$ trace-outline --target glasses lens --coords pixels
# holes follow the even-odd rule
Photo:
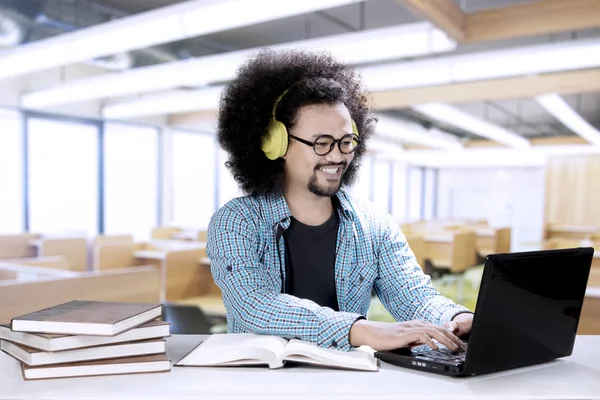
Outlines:
[[[326,136],[322,136],[324,137],[319,137],[314,143],[314,149],[317,155],[324,155],[330,152],[332,147],[333,142],[333,138]]]
[[[353,152],[356,148],[358,144],[358,138],[354,135],[348,135],[343,138],[342,139],[340,143],[340,149],[342,153],[344,153],[348,154]]]

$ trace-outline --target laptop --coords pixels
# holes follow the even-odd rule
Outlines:
[[[464,338],[466,352],[454,353],[439,343],[439,350],[433,350],[426,346],[375,352],[375,356],[381,360],[398,366],[451,376],[471,376],[542,363],[572,354],[594,252],[594,248],[572,248],[570,249],[544,250],[487,255],[485,262],[472,329],[468,338]]]

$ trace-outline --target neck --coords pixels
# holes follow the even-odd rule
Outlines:
[[[312,193],[305,189],[300,190],[287,186],[283,193],[289,208],[292,216],[297,220],[306,225],[318,226],[324,223],[330,218],[333,211],[333,206],[332,199],[328,197],[319,196]]]

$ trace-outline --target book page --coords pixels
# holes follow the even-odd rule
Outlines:
[[[252,364],[267,364],[271,368],[277,368],[283,365],[279,358],[283,352],[288,340],[273,336],[245,334],[218,334],[212,335],[194,349],[175,365],[198,366],[226,366]]]
[[[307,342],[296,340],[291,340],[288,344],[282,356],[284,361],[293,361],[333,367],[371,371],[378,371],[378,365],[377,360],[374,356],[374,351],[368,347],[364,347],[357,349],[353,349],[347,352],[339,350],[329,349],[323,348]]]

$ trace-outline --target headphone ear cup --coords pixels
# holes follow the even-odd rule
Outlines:
[[[267,134],[263,136],[261,148],[269,160],[274,160],[283,156],[287,153],[288,139],[287,130],[284,124],[276,120],[272,119],[267,130]]]
[[[359,134],[357,126],[354,120],[351,120],[352,124],[352,129],[354,134],[358,136],[359,136]]]

